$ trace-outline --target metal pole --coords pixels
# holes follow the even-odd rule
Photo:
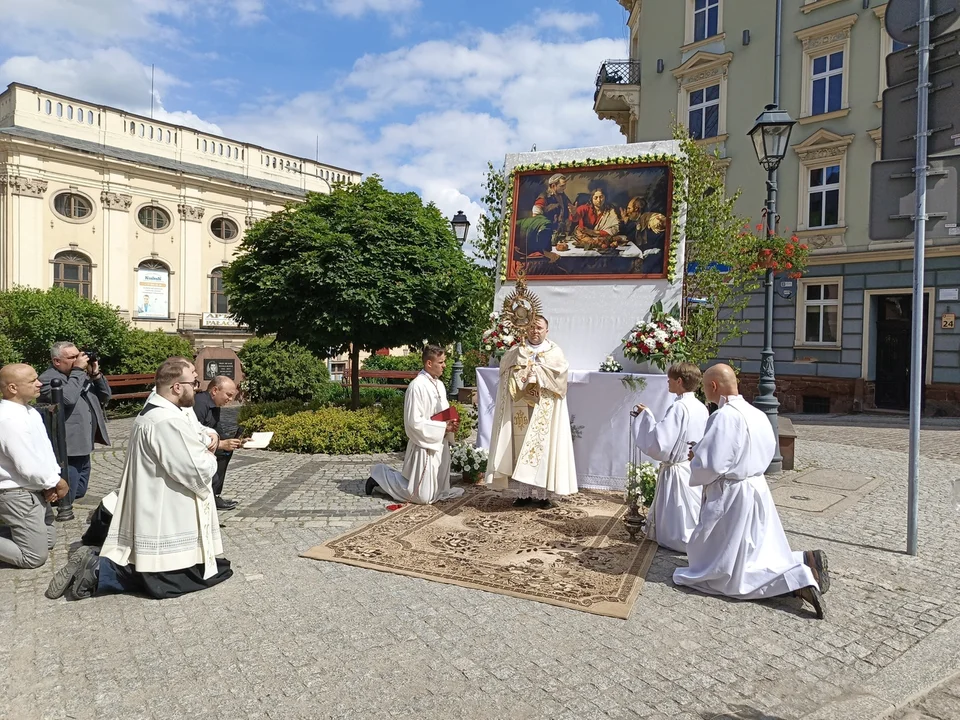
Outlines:
[[[918,53],[918,99],[915,172],[916,184],[915,236],[914,259],[910,385],[910,412],[907,533],[907,554],[914,556],[918,555],[919,449],[921,404],[924,387],[923,349],[924,257],[926,215],[928,116],[930,30],[931,13],[930,0],[920,0],[919,40]]]
[[[774,456],[765,474],[775,475],[782,472],[782,457],[780,451],[778,423],[778,414],[779,402],[775,396],[776,385],[774,364],[773,337],[774,295],[773,289],[774,270],[768,267],[765,274],[764,283],[764,344],[761,353],[761,363],[758,394],[753,403],[755,407],[763,411],[767,416],[772,428],[776,443]],[[767,179],[766,216],[766,232],[773,235],[776,231],[776,216],[777,182],[775,170],[769,170]]]
[[[463,386],[463,381],[462,376],[463,366],[461,358],[462,353],[460,341],[457,341],[455,350],[456,358],[452,368],[451,379],[449,394],[450,398],[456,398]]]
[[[782,0],[777,0],[775,14],[775,31],[774,62],[773,104],[779,107],[780,93],[781,59],[782,18]]]

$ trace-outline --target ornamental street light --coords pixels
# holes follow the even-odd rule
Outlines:
[[[777,169],[786,154],[794,121],[787,112],[779,109],[776,104],[768,104],[758,118],[754,127],[749,131],[760,165],[767,171],[765,216],[767,235],[772,237],[777,231]],[[774,303],[774,270],[767,267],[764,283],[764,344],[762,352],[758,395],[754,401],[754,406],[766,413],[772,427],[776,442],[775,455],[766,473],[777,474],[782,471],[782,457],[780,453],[778,422],[778,411],[779,403],[775,395],[776,386],[774,366],[774,352],[772,346]]]
[[[462,373],[463,371],[461,342],[457,340],[455,351],[456,356],[452,369],[449,393],[450,398],[456,398],[459,394],[460,389],[463,387]],[[462,210],[458,210],[450,222],[455,235],[460,243],[462,247],[466,241],[468,232],[470,227],[470,223],[467,217]]]

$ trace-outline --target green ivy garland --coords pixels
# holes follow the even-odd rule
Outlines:
[[[680,156],[663,154],[642,155],[642,156],[584,160],[518,165],[512,169],[507,180],[504,217],[506,221],[503,226],[500,247],[500,265],[499,276],[501,283],[505,283],[507,276],[507,258],[510,230],[512,224],[515,178],[517,172],[536,171],[558,171],[566,169],[608,165],[622,165],[642,163],[665,163],[670,166],[674,180],[673,186],[674,192],[671,221],[671,235],[666,277],[670,283],[676,280],[678,243],[673,240],[673,231],[677,226],[680,216],[680,209],[686,200],[685,193],[686,183],[685,166]]]

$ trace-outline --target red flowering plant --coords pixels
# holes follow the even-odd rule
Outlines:
[[[766,229],[764,223],[758,223],[752,231],[750,225],[745,225],[739,236],[742,242],[741,251],[745,268],[752,272],[762,273],[769,269],[791,278],[800,278],[808,267],[809,245],[803,244],[795,233],[784,236]]]

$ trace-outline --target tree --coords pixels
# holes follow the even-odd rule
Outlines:
[[[487,311],[484,274],[477,265],[465,257],[447,219],[432,204],[425,206],[416,194],[388,192],[375,174],[358,184],[335,187],[331,195],[308,194],[302,204],[289,207],[255,224],[246,234],[238,256],[224,274],[233,314],[260,334],[276,333],[278,341],[296,341],[322,358],[350,350],[352,377],[352,408],[359,407],[359,351],[406,345],[420,346],[425,339],[447,345],[477,323]]]
[[[488,161],[486,175],[483,185],[484,195],[481,200],[485,209],[479,220],[478,227],[478,236],[474,244],[477,257],[489,266],[488,270],[491,281],[496,271],[496,265],[502,240],[504,216],[504,201],[506,190],[506,180],[503,167],[497,171],[492,163]]]
[[[675,184],[675,202],[686,202],[686,268],[679,269],[683,274],[684,298],[698,300],[696,304],[685,303],[682,320],[687,334],[686,347],[691,362],[701,364],[716,358],[720,347],[726,341],[746,334],[742,312],[747,305],[750,293],[759,288],[759,274],[744,262],[745,250],[751,241],[743,235],[743,228],[749,221],[736,213],[735,206],[740,194],[739,190],[729,197],[725,191],[725,178],[718,151],[712,154],[692,140],[684,126],[674,125],[673,137],[681,143],[680,171],[686,183]]]

